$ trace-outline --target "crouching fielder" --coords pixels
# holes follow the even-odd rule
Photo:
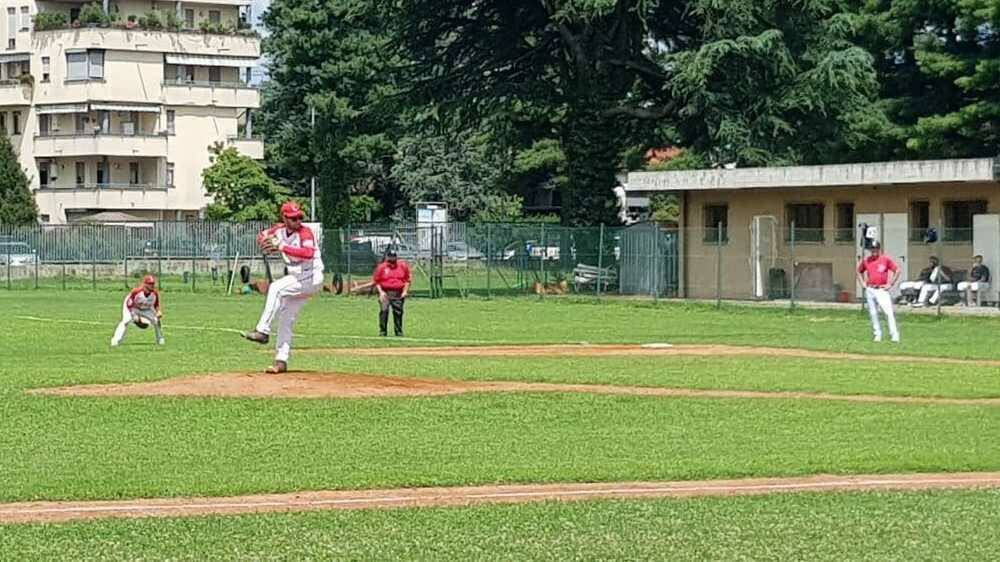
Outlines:
[[[870,250],[870,256],[862,260],[857,269],[859,282],[863,285],[875,341],[882,341],[882,331],[878,316],[879,307],[886,316],[892,342],[900,342],[900,337],[894,315],[891,290],[898,280],[900,273],[899,268],[889,256],[882,254],[880,243],[874,242]]]
[[[280,253],[287,267],[287,275],[270,284],[264,309],[255,330],[244,334],[246,339],[263,344],[268,342],[274,320],[278,321],[275,361],[273,366],[267,369],[267,373],[281,373],[286,371],[292,340],[292,331],[300,311],[307,300],[322,287],[324,266],[312,230],[302,224],[303,212],[295,202],[287,202],[280,207],[283,222],[264,231],[258,237],[258,242],[266,253]]]
[[[111,346],[117,346],[121,343],[129,323],[135,323],[137,327],[146,328],[149,324],[154,327],[157,345],[163,345],[165,341],[162,333],[161,322],[162,315],[158,292],[155,288],[156,280],[154,276],[148,274],[143,280],[142,285],[131,290],[123,302],[122,319],[115,331],[111,341]]]

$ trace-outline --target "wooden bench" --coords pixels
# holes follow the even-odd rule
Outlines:
[[[574,269],[574,287],[575,291],[579,292],[580,287],[585,287],[592,284],[596,284],[600,278],[601,289],[606,290],[609,286],[617,283],[617,272],[612,268],[600,268],[593,266],[582,264],[578,264]]]

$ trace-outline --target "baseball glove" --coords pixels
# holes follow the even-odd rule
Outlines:
[[[133,317],[133,322],[136,327],[142,329],[146,329],[149,327],[149,323],[143,318],[138,316]]]
[[[261,251],[265,255],[271,255],[277,253],[279,250],[278,246],[279,244],[277,237],[272,235],[268,235],[266,231],[262,231],[257,238],[257,243]]]

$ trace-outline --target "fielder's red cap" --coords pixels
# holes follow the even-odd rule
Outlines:
[[[143,284],[156,285],[156,278],[152,275],[148,275],[143,278]]]
[[[290,218],[302,218],[304,215],[303,211],[297,203],[293,201],[288,201],[283,204],[281,208],[281,213],[283,217]]]

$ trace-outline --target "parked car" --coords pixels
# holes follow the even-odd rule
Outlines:
[[[21,242],[0,242],[0,265],[8,266],[8,257],[11,266],[15,266],[34,265],[37,259],[36,252],[25,243]]]
[[[476,249],[469,246],[464,242],[460,241],[455,241],[453,242],[448,242],[445,246],[445,255],[449,260],[458,261],[462,261],[468,259],[479,260],[483,258],[483,254]]]

